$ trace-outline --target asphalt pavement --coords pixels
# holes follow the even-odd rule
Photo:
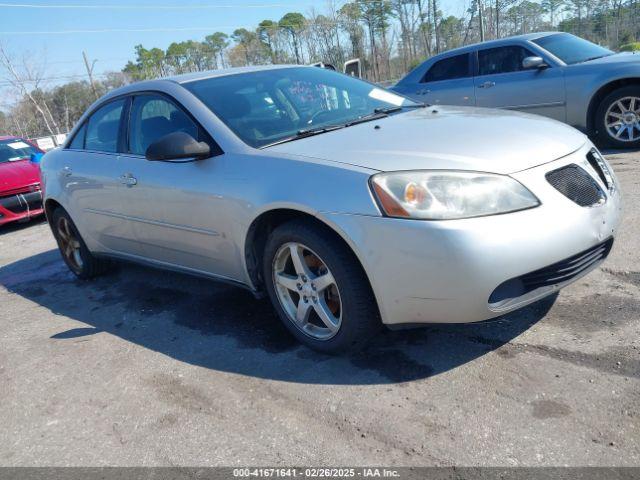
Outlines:
[[[639,466],[640,457],[640,152],[609,154],[623,191],[625,204],[623,224],[606,265],[567,288],[558,295],[493,322],[467,325],[434,325],[418,330],[384,333],[365,351],[345,357],[323,356],[298,345],[279,323],[267,300],[257,300],[240,288],[123,263],[113,273],[90,282],[77,281],[63,264],[46,222],[0,227],[0,466],[182,466],[247,465],[562,466]]]

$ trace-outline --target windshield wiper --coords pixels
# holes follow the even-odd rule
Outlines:
[[[346,123],[344,127],[347,127],[362,123],[379,119],[387,117],[389,114],[389,112],[381,111],[377,111],[377,108],[374,112],[363,115],[357,118]]]
[[[319,127],[299,130],[296,134],[292,135],[286,137],[261,147],[259,148],[265,148],[289,142],[303,138],[309,137],[339,129],[346,127],[349,124],[339,124],[335,125],[330,125]]]
[[[378,114],[379,113],[388,114],[393,113],[399,111],[401,111],[403,107],[401,106],[394,106],[392,107],[383,107],[375,108],[373,112],[374,113]]]
[[[406,108],[423,108],[427,105],[423,103],[414,103],[416,104],[405,105],[386,107],[382,107],[374,109],[374,113],[384,113],[388,114],[396,112]]]
[[[305,129],[301,129],[297,133],[260,147],[261,148],[266,148],[277,145],[320,134],[352,126],[357,124],[375,120],[387,117],[391,113],[399,111],[405,108],[424,108],[427,104],[419,103],[409,105],[385,107],[376,108],[373,112],[361,116],[355,119],[342,124],[336,124]]]
[[[373,112],[361,116],[345,124],[346,127],[354,125],[387,117],[391,113],[395,112],[400,111],[405,108],[422,108],[427,106],[421,103],[415,103],[417,104],[407,105],[375,108]]]
[[[297,138],[310,136],[335,130],[339,129],[344,128],[344,124],[337,124],[335,125],[330,125],[312,128],[299,130],[295,136]]]

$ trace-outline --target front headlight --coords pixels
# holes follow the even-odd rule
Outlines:
[[[394,217],[411,218],[427,220],[442,220],[466,218],[506,213],[540,206],[539,200],[519,182],[508,176],[476,172],[440,171],[407,171],[376,174],[371,179],[372,188],[380,206],[386,215]]]

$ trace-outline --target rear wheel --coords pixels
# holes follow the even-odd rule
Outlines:
[[[331,231],[303,221],[292,221],[275,229],[270,236],[265,249],[263,268],[265,281],[270,298],[284,324],[299,341],[313,349],[327,353],[333,353],[357,349],[366,343],[379,329],[381,325],[374,297],[364,272],[351,251]]]
[[[640,86],[629,86],[617,89],[605,97],[600,104],[596,113],[596,127],[599,143],[615,148],[635,148],[640,147]]]
[[[87,279],[92,278],[101,274],[108,270],[110,263],[108,260],[97,258],[90,253],[80,235],[75,225],[66,211],[61,208],[57,208],[53,213],[51,219],[51,227],[55,238],[64,261],[70,270],[78,277],[82,279]]]

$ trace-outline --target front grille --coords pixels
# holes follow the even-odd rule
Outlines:
[[[611,250],[613,243],[613,237],[589,249],[554,264],[507,281],[498,286],[490,296],[489,303],[493,306],[500,306],[510,301],[540,288],[558,285],[570,281],[589,269],[595,264],[605,259]]]
[[[0,198],[11,197],[18,194],[23,193],[29,193],[41,190],[41,186],[40,183],[34,183],[34,184],[22,186],[21,187],[9,190],[4,190],[0,192]]]
[[[589,173],[577,165],[570,164],[547,173],[546,176],[547,181],[557,190],[565,196],[577,204],[584,207],[588,207],[604,203],[606,198],[604,192],[593,178],[589,174]]]
[[[42,208],[42,192],[38,190],[34,192],[26,193],[0,198],[0,206],[1,206],[15,214],[23,213],[32,210],[37,210]]]

